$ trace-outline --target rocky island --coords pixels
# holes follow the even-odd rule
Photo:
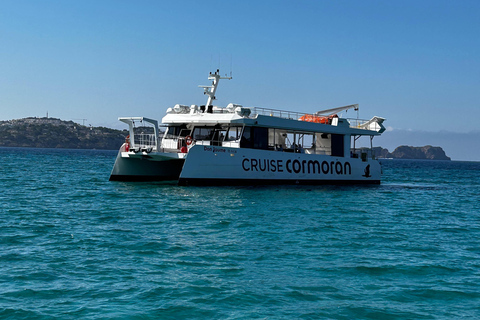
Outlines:
[[[407,146],[403,145],[398,147],[391,153],[386,149],[379,147],[374,147],[374,154],[379,158],[407,159],[430,160],[451,160],[451,158],[447,156],[444,150],[440,147],[427,145],[428,146],[419,147]]]
[[[94,149],[115,150],[119,148],[125,140],[128,131],[117,130],[103,127],[94,127],[81,125],[72,121],[66,121],[55,118],[46,118],[29,117],[21,119],[5,121],[0,121],[0,147],[23,147],[46,148]]]
[[[30,117],[21,119],[4,121],[0,121],[0,147],[23,147],[46,148],[94,149],[118,150],[125,140],[125,138],[128,134],[128,130],[119,130],[103,127],[94,127],[81,125],[72,121],[67,121],[55,118],[47,117],[38,118],[36,117]],[[379,158],[410,159],[435,160],[450,160],[441,147],[427,146],[420,147],[404,146],[399,146],[391,153],[386,149],[379,147],[374,147],[374,154]]]

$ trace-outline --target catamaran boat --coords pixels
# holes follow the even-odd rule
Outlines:
[[[243,185],[266,184],[380,184],[381,166],[372,151],[372,139],[385,131],[383,124],[384,118],[376,117],[366,120],[344,118],[337,115],[350,109],[358,110],[358,104],[320,111],[312,114],[262,108],[248,108],[232,103],[223,108],[212,105],[220,79],[231,79],[231,77],[222,77],[218,70],[207,78],[213,82],[207,86],[201,86],[208,97],[206,105],[176,105],[172,108],[168,108],[160,126],[156,120],[143,117],[122,117],[118,119],[129,126],[129,134],[118,153],[110,178],[115,181],[175,181],[182,185]],[[357,141],[362,136],[370,140],[370,148],[356,147]]]

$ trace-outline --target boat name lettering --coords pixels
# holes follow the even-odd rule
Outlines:
[[[270,159],[272,160],[262,159],[251,159],[245,158],[242,162],[242,167],[244,171],[257,171],[280,172],[284,172],[284,169],[283,160],[278,160]]]
[[[284,170],[289,173],[301,174],[328,174],[347,175],[351,175],[351,164],[347,161],[343,163],[339,161],[330,161],[306,160],[290,159],[284,162],[283,160],[267,159],[244,158],[242,162],[242,167],[244,171],[256,171],[279,172],[284,172]]]
[[[206,151],[216,153],[237,153],[237,151],[235,150],[228,149],[220,147],[204,146],[204,151]]]

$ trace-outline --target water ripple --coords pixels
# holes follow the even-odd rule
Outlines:
[[[356,186],[296,186],[187,188],[170,184],[109,182],[108,177],[116,152],[0,148],[1,174],[0,213],[0,319],[368,319],[432,319],[479,318],[480,252],[480,201],[477,187],[480,176],[478,163],[433,162],[384,161],[384,182],[379,186],[362,187]]]

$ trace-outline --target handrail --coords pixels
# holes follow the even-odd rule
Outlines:
[[[144,148],[151,148],[156,151],[156,145],[155,134],[151,133],[152,134],[146,133],[148,134],[142,133],[136,133],[134,139],[135,143],[136,144],[131,147],[135,148],[139,148],[137,147]]]
[[[362,129],[372,131],[377,131],[381,129],[381,126],[376,122],[371,122],[372,120],[359,119],[355,118],[347,118],[347,120],[350,124],[350,127],[353,128]],[[367,124],[369,124],[367,129]]]
[[[286,119],[290,119],[299,120],[305,113],[275,109],[256,107],[252,107],[254,108],[249,108],[253,111],[249,117],[254,118],[258,115],[262,115],[269,116],[278,117]]]
[[[317,115],[314,113],[310,113],[291,111],[258,107],[250,108],[252,111],[250,118],[254,118],[258,115],[278,117],[286,119],[290,119],[304,121],[300,119],[305,116],[318,117],[323,117]],[[354,118],[347,118],[350,124],[350,127],[355,128],[361,128],[361,126],[366,124],[370,120]]]

